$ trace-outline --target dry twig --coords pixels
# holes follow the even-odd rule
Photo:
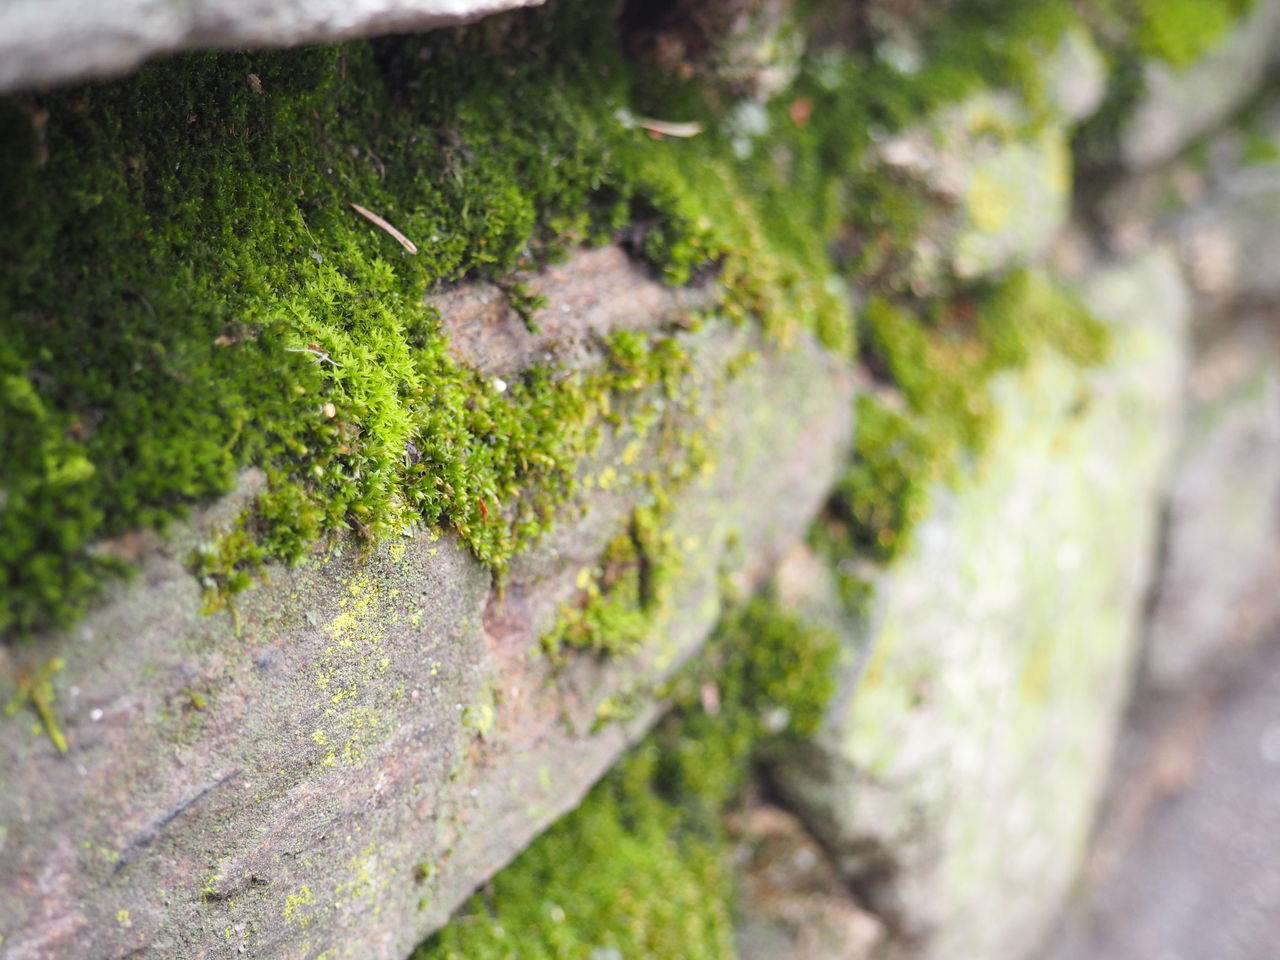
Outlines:
[[[357,213],[398,241],[409,254],[415,254],[419,251],[414,243],[382,217],[355,203],[348,201],[348,206]]]

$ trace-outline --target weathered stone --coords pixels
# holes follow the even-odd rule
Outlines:
[[[1241,656],[1266,623],[1280,613],[1280,596],[1275,587],[1280,574],[1280,356],[1273,331],[1266,324],[1253,324],[1211,346],[1192,368],[1187,425],[1168,500],[1157,590],[1151,610],[1143,664],[1145,682],[1163,692],[1186,688],[1223,656]]]
[[[737,847],[740,918],[735,938],[739,960],[869,960],[884,940],[884,924],[857,904],[825,853],[795,816],[771,804],[753,803],[727,819]]]
[[[272,47],[461,24],[503,10],[539,4],[541,0],[275,0],[194,0],[178,3],[165,0],[125,0],[105,4],[90,0],[7,0],[0,8],[0,91],[35,87],[124,73],[151,56],[189,49],[259,46]]]
[[[671,517],[682,573],[656,613],[651,639],[636,655],[614,659],[575,655],[557,669],[538,643],[603,547],[652,493],[624,464],[625,429],[608,435],[585,473],[602,479],[551,533],[514,562],[503,591],[451,537],[422,532],[382,543],[366,556],[347,544],[293,569],[271,569],[270,581],[237,599],[238,635],[228,615],[201,616],[198,586],[180,561],[209,528],[233,518],[242,503],[231,498],[147,553],[140,575],[70,633],[28,650],[7,650],[0,668],[0,700],[8,700],[24,673],[59,656],[65,665],[51,675],[55,713],[70,749],[61,757],[29,707],[0,719],[0,887],[0,952],[8,960],[50,957],[402,957],[473,889],[569,807],[652,718],[658,706],[645,700],[629,720],[601,724],[598,707],[645,692],[695,649],[718,617],[723,574],[749,591],[804,528],[832,480],[850,436],[851,381],[837,361],[803,338],[789,349],[767,347],[751,331],[710,324],[683,336],[699,376],[713,467],[675,494]],[[759,361],[727,378],[725,368],[754,351]]]
[[[1117,148],[1119,161],[1131,170],[1148,169],[1173,158],[1199,136],[1226,120],[1261,84],[1273,55],[1280,24],[1280,1],[1260,0],[1211,50],[1189,66],[1180,70],[1159,62],[1146,63],[1144,70],[1145,90],[1120,134]]]
[[[1100,51],[1081,29],[1068,30],[1039,63],[1048,116],[1033,117],[1026,104],[1012,92],[984,90],[889,138],[872,151],[867,176],[908,181],[920,205],[924,219],[898,282],[918,293],[932,292],[953,276],[967,281],[1041,259],[1065,224],[1070,209],[1071,163],[1068,143],[1072,126],[1097,108],[1105,89],[1106,71]]]
[[[933,290],[949,276],[972,279],[1041,258],[1068,216],[1071,176],[1067,125],[1049,122],[1030,134],[1027,111],[1012,94],[984,92],[940,112],[927,123],[890,138],[875,150],[867,176],[910,179],[920,193],[927,218],[902,273],[901,283],[920,293]]]
[[[898,942],[911,958],[971,957],[1016,960],[1033,947],[1068,887],[1089,829],[1132,664],[1155,541],[1162,483],[1178,426],[1189,298],[1173,257],[1163,251],[1090,275],[1081,286],[1087,304],[1113,331],[1110,360],[1085,372],[1046,352],[1020,372],[999,375],[992,384],[1001,422],[985,456],[950,490],[939,490],[909,552],[875,578],[866,621],[850,625],[848,662],[823,729],[807,750],[777,769],[776,782],[834,854],[842,871],[898,934]]]
[[[1094,113],[1105,98],[1108,70],[1102,54],[1087,32],[1077,27],[1065,31],[1058,46],[1044,64],[1045,87],[1048,101],[1058,114],[1068,122],[1079,123]]]
[[[1280,254],[1274,242],[1276,223],[1280,221],[1280,165],[1266,164],[1241,170],[1214,190],[1204,202],[1173,226],[1172,232],[1196,290],[1216,309],[1226,309],[1241,301],[1266,302],[1280,297]]]

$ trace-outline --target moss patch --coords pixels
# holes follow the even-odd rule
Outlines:
[[[441,283],[479,275],[495,278],[519,295],[518,271],[555,258],[570,244],[607,241],[630,223],[637,248],[677,283],[703,264],[724,263],[727,313],[762,316],[772,328],[844,316],[795,263],[784,269],[756,214],[728,177],[685,182],[683,171],[703,161],[677,141],[657,142],[620,118],[631,98],[631,75],[615,48],[608,3],[490,22],[462,32],[282,53],[187,56],[148,67],[131,80],[0,102],[3,233],[0,237],[0,417],[6,425],[0,448],[0,634],[11,637],[72,620],[104,576],[124,567],[101,542],[133,528],[159,526],[230,487],[244,465],[264,467],[269,489],[233,531],[192,558],[214,604],[243,587],[262,561],[300,559],[321,535],[350,528],[368,539],[412,521],[450,525],[482,560],[500,572],[516,546],[536,535],[574,484],[574,466],[593,441],[612,394],[635,392],[670,352],[660,341],[652,364],[613,348],[606,372],[566,378],[535,369],[501,393],[454,362],[423,294]],[[376,212],[418,245],[416,257],[354,211],[351,203]]]
[[[911,529],[925,514],[929,486],[948,479],[964,456],[980,454],[992,424],[993,412],[985,384],[996,371],[1022,366],[1033,351],[1046,346],[1085,366],[1103,360],[1107,341],[1105,328],[1090,316],[1077,301],[1042,272],[1018,271],[963,296],[910,306],[875,297],[865,307],[864,355],[871,368],[891,380],[897,391],[859,397],[853,462],[840,479],[824,525],[820,524],[815,538],[827,553],[842,554],[850,540],[854,549],[882,561],[891,559],[909,543]]]
[[[1137,0],[1134,4],[1135,22],[1134,38],[1138,49],[1145,55],[1164,61],[1177,68],[1189,65],[1213,47],[1227,32],[1237,20],[1251,9],[1256,0]]]
[[[0,101],[0,326],[0,497],[0,635],[10,638],[73,620],[105,576],[123,570],[109,540],[136,527],[159,527],[230,488],[243,466],[264,468],[269,487],[235,529],[191,558],[214,607],[247,583],[264,560],[297,561],[324,535],[349,530],[369,539],[413,521],[450,526],[494,571],[545,525],[566,495],[608,395],[633,389],[620,373],[577,380],[535,370],[502,395],[453,361],[423,295],[438,284],[481,275],[502,283],[527,313],[518,274],[578,244],[621,239],[677,284],[708,267],[719,271],[729,319],[758,318],[777,339],[808,328],[838,350],[854,341],[840,270],[855,270],[859,260],[830,252],[836,237],[893,218],[893,201],[851,191],[847,176],[874,130],[897,127],[986,82],[1020,85],[1034,98],[1034,55],[1072,16],[1069,4],[973,0],[926,30],[927,67],[908,74],[852,49],[811,48],[795,89],[762,108],[770,143],[751,137],[715,91],[632,68],[618,51],[610,3],[553,4],[549,11],[498,18],[462,31],[278,53],[191,55],[149,66],[129,80]],[[705,132],[686,141],[650,137],[637,116],[703,121]],[[351,205],[375,212],[418,247],[415,256]]]
[[[835,641],[829,634],[812,629],[765,600],[757,598],[725,618],[701,658],[672,685],[673,712],[588,794],[582,805],[549,830],[466,904],[454,921],[415,952],[413,960],[482,960],[513,957],[586,958],[607,956],[721,959],[732,956],[733,882],[721,814],[735,801],[759,751],[780,748],[786,737],[812,733],[831,694]]]

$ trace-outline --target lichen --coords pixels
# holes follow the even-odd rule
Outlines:
[[[798,620],[763,598],[736,608],[722,623],[701,657],[666,690],[676,708],[588,794],[581,806],[546,832],[462,908],[455,920],[419,948],[413,960],[481,960],[511,957],[589,958],[595,950],[625,957],[722,959],[733,954],[731,938],[734,897],[730,849],[720,817],[736,800],[760,752],[780,749],[788,738],[813,732],[831,693],[835,638]]]

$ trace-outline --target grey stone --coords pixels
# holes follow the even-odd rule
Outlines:
[[[1038,956],[1039,960],[1131,960],[1135,958],[1249,960],[1272,957],[1280,940],[1280,828],[1280,731],[1276,706],[1280,699],[1280,647],[1273,629],[1260,639],[1259,650],[1214,702],[1199,705],[1193,725],[1184,721],[1179,743],[1157,744],[1146,770],[1119,786],[1115,816],[1118,846],[1112,862],[1081,895],[1078,905]],[[1142,781],[1154,778],[1156,796],[1134,815],[1128,815],[1136,792],[1153,789]]]
[[[794,815],[767,803],[752,802],[728,818],[729,831],[734,840],[739,894],[735,943],[739,960],[871,960],[886,936],[883,924],[857,903],[826,855]]]
[[[1108,73],[1103,55],[1088,33],[1077,27],[1066,31],[1055,49],[1044,63],[1045,86],[1048,100],[1059,116],[1072,123],[1079,123],[1094,113],[1101,104],[1106,92]]]
[[[751,331],[711,322],[684,336],[699,378],[712,467],[672,495],[682,574],[656,612],[652,637],[634,657],[572,656],[557,670],[538,643],[580,576],[651,491],[625,468],[626,428],[608,434],[583,475],[612,477],[565,511],[555,529],[513,563],[504,592],[451,536],[422,531],[385,541],[366,556],[348,543],[271,577],[236,600],[240,633],[226,614],[202,616],[198,586],[180,562],[191,546],[236,516],[254,482],[163,541],[148,543],[141,572],[68,635],[0,654],[0,702],[8,702],[22,677],[57,656],[64,665],[51,675],[53,707],[70,749],[60,756],[29,706],[0,718],[0,954],[7,960],[47,958],[315,957],[398,960],[545,826],[573,805],[658,710],[641,695],[694,651],[718,618],[724,575],[744,592],[754,588],[804,529],[832,482],[850,436],[852,378],[835,359],[802,337],[788,349],[767,346]],[[599,724],[599,710],[613,698],[640,702],[628,720]],[[760,360],[727,380],[720,371],[748,350]]]
[[[1151,62],[1144,67],[1145,91],[1121,132],[1118,144],[1118,160],[1132,171],[1150,168],[1169,160],[1186,148],[1194,139],[1226,120],[1262,83],[1274,51],[1280,24],[1280,1],[1258,0],[1253,9],[1240,20],[1215,47],[1195,62],[1180,70],[1159,62]]]
[[[1280,613],[1280,592],[1275,588],[1280,576],[1280,356],[1274,332],[1265,323],[1252,325],[1214,344],[1197,362],[1191,374],[1187,425],[1169,494],[1158,585],[1151,610],[1144,654],[1144,679],[1162,693],[1187,688],[1224,657],[1240,659],[1265,623]]]
[[[1080,289],[1088,305],[1114,332],[1110,360],[1086,372],[1045,351],[1024,370],[999,376],[993,386],[1002,422],[985,456],[951,489],[938,491],[908,553],[875,577],[866,620],[848,632],[850,655],[839,679],[841,692],[811,745],[778,768],[775,781],[834,855],[843,873],[890,925],[904,954],[916,960],[950,957],[1017,960],[1035,945],[1066,892],[1088,835],[1135,653],[1154,549],[1163,482],[1179,426],[1189,294],[1172,255],[1159,251],[1087,276]]]
[[[427,29],[463,23],[507,9],[538,4],[542,0],[181,0],[117,0],[107,3],[90,0],[6,0],[0,6],[0,91],[46,86],[125,73],[152,56],[188,49],[290,46],[308,42],[333,41],[363,35]]]
[[[1190,277],[1196,289],[1214,309],[1227,309],[1241,301],[1266,302],[1280,298],[1280,252],[1273,241],[1280,221],[1280,166],[1269,164],[1239,170],[1210,193],[1203,202],[1171,226],[1171,232],[1188,267]]]

